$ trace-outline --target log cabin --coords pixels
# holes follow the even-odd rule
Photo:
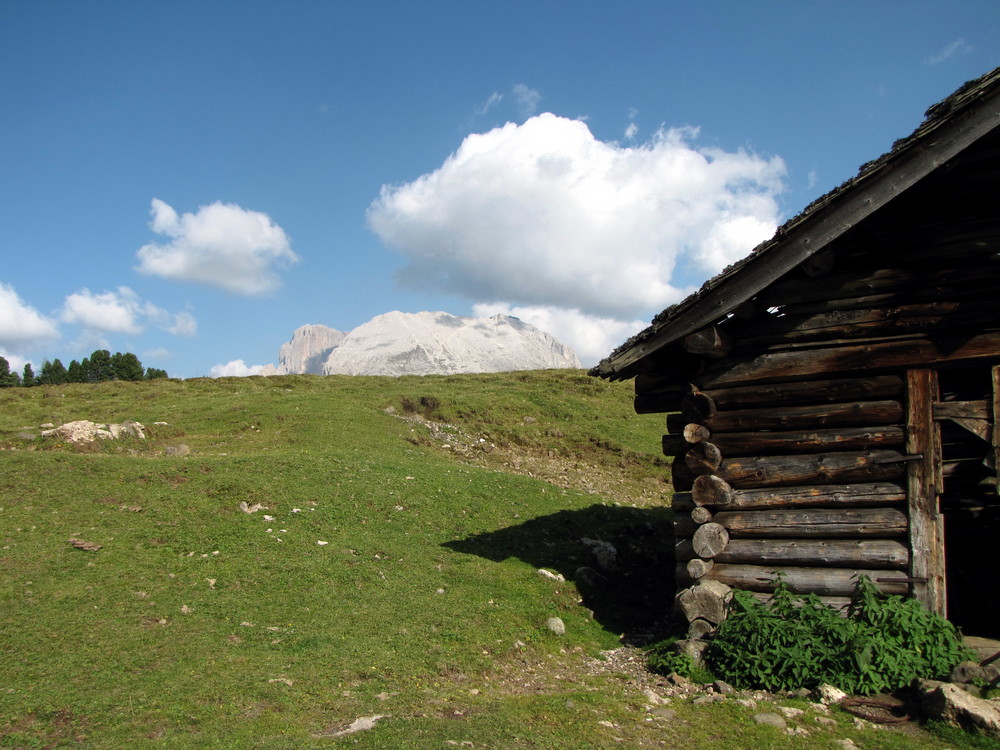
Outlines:
[[[635,411],[665,414],[664,453],[671,458],[678,603],[694,634],[709,632],[720,618],[719,600],[731,587],[769,595],[779,572],[793,591],[816,594],[832,605],[844,606],[860,573],[866,575],[885,592],[913,597],[973,634],[1000,638],[1000,502],[998,496],[1000,385],[1000,67],[932,107],[917,130],[778,229],[775,235],[687,298],[656,316],[650,325],[597,365],[590,374],[613,380],[635,379]]]

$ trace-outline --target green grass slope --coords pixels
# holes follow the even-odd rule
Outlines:
[[[615,746],[779,747],[785,739],[778,730],[753,723],[739,707],[678,707],[674,721],[654,720],[646,711],[641,680],[604,667],[600,652],[619,647],[621,633],[652,631],[668,612],[671,587],[667,469],[656,455],[663,420],[632,413],[630,384],[609,384],[572,371],[412,378],[288,377],[124,383],[0,390],[0,748],[213,748],[394,747],[597,748]],[[143,422],[148,439],[127,438],[80,447],[39,436],[39,425],[77,420]],[[619,552],[615,567],[602,570],[585,539],[609,541]],[[338,737],[356,718],[382,716],[372,729]],[[551,616],[564,620],[567,633],[559,637],[545,626]],[[70,538],[101,545],[95,552],[75,547]],[[542,567],[565,576],[564,583],[538,574]],[[263,508],[247,514],[239,504]]]

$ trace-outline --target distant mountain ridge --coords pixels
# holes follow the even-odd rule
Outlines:
[[[580,368],[581,364],[575,353],[548,334],[513,316],[497,315],[487,318],[460,317],[443,312],[405,313],[394,311],[376,317],[346,334],[333,328],[316,324],[302,326],[294,332],[291,340],[280,347],[278,366],[266,365],[261,374],[419,375],[498,372],[522,370]]]

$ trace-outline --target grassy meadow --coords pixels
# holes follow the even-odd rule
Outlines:
[[[752,721],[753,710],[729,702],[702,707],[675,700],[669,720],[649,714],[640,679],[604,666],[602,653],[663,627],[669,611],[671,584],[667,468],[657,454],[663,419],[633,414],[631,384],[610,384],[573,371],[395,378],[297,376],[9,388],[0,395],[0,748],[430,748],[785,747],[787,734]],[[794,743],[805,748],[830,748],[834,739],[853,738],[861,747],[940,748],[941,740],[920,730],[858,730],[844,713],[832,727],[816,725]],[[126,438],[79,447],[39,436],[39,425],[81,419],[103,422],[140,421],[148,439]],[[586,539],[610,542],[619,554],[614,570],[601,569]],[[382,716],[370,730],[337,736],[360,717]],[[552,616],[564,620],[564,636],[545,627]],[[101,545],[97,551],[76,548],[70,538]],[[539,567],[564,575],[563,582],[539,575]]]

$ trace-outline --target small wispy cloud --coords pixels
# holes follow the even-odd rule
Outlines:
[[[522,116],[529,117],[536,113],[542,97],[539,91],[533,89],[522,83],[518,83],[512,88],[512,93],[517,103]]]
[[[493,92],[482,106],[478,107],[475,111],[475,115],[484,115],[497,106],[498,106],[503,99],[503,95],[498,92]]]
[[[625,131],[624,136],[626,140],[634,140],[639,130],[638,126],[634,122],[630,122]]]
[[[947,45],[936,54],[925,59],[925,64],[930,65],[938,65],[956,56],[970,53],[975,49],[972,45],[966,42],[965,38],[959,38]]]

